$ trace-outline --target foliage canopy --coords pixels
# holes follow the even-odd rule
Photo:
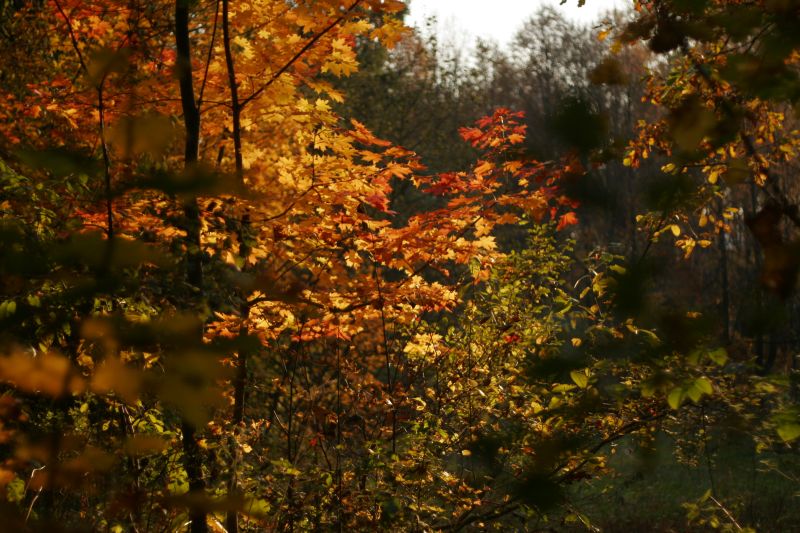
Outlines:
[[[614,477],[616,450],[635,445],[645,459],[669,435],[680,461],[709,460],[710,491],[686,506],[692,525],[743,530],[712,479],[711,440],[733,433],[763,454],[791,450],[800,433],[795,361],[777,369],[776,334],[791,315],[800,254],[794,233],[800,224],[792,177],[797,151],[799,5],[792,1],[638,1],[627,20],[620,15],[589,41],[582,41],[563,20],[546,10],[521,29],[510,57],[484,46],[477,53],[493,66],[446,74],[431,48],[401,23],[406,4],[395,0],[50,1],[0,3],[0,98],[0,393],[0,513],[7,526],[20,531],[455,530],[595,527],[574,496]],[[718,243],[722,302],[684,301],[669,286]],[[756,317],[740,328],[730,317],[735,258],[758,270]],[[458,149],[432,113],[445,101],[464,114]],[[494,99],[459,82],[461,74],[477,87],[519,87]],[[610,240],[620,217],[629,243],[623,251]],[[420,146],[400,146],[419,132]]]

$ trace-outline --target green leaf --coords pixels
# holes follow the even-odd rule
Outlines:
[[[267,516],[271,509],[270,504],[266,500],[262,499],[256,499],[254,498],[246,500],[243,509],[245,513],[250,516],[260,517]]]
[[[671,408],[677,410],[681,405],[684,401],[686,397],[686,391],[681,387],[676,387],[668,394],[667,401]]]
[[[784,422],[778,426],[777,431],[780,438],[786,442],[790,442],[800,437],[800,423]]]
[[[16,502],[20,502],[24,499],[25,495],[26,485],[24,481],[19,477],[15,477],[6,487],[6,496],[8,501],[16,503]]]
[[[610,270],[622,275],[626,273],[628,271],[623,266],[615,264],[610,266],[609,269]]]
[[[0,303],[0,318],[7,317],[13,315],[16,311],[16,302],[13,300],[7,300],[7,301]]]
[[[579,387],[583,389],[587,388],[589,383],[589,378],[585,370],[581,371],[575,370],[570,372],[570,376],[575,384]]]
[[[700,400],[703,394],[701,390],[696,387],[694,383],[686,390],[686,394],[690,400],[696,403]]]
[[[708,357],[715,363],[720,366],[724,366],[728,359],[728,354],[724,348],[718,348],[708,353]]]
[[[699,377],[701,378],[696,379],[694,383],[694,387],[698,389],[704,394],[709,395],[713,393],[713,388],[711,383],[708,379],[704,377]]]
[[[685,391],[686,395],[694,402],[698,402],[702,397],[704,395],[712,394],[713,390],[711,382],[707,378],[701,377],[693,381]]]

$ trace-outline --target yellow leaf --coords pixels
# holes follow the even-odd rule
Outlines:
[[[324,112],[326,113],[331,111],[331,107],[325,99],[318,98],[315,102],[315,108],[317,111]]]
[[[479,165],[475,168],[475,176],[482,177],[490,173],[494,168],[494,164],[488,161],[484,161]]]
[[[570,376],[575,384],[582,388],[588,388],[589,378],[585,371],[574,370],[570,372]]]

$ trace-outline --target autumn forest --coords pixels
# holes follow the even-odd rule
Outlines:
[[[800,0],[634,0],[588,24],[578,24],[556,7],[542,7],[526,20],[509,22],[510,44],[460,39],[435,25],[408,27],[408,2],[387,0],[1,0],[0,22],[0,530],[11,532],[509,531],[554,532],[800,531],[800,292],[800,160]]]

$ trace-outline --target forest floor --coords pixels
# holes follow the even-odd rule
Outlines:
[[[754,446],[742,445],[748,440],[740,435],[716,436],[708,446],[709,454],[705,454],[703,443],[678,443],[676,436],[658,435],[652,448],[646,449],[633,441],[619,441],[609,464],[616,473],[610,477],[591,482],[571,492],[572,504],[589,519],[590,523],[605,533],[707,531],[735,531],[748,527],[760,532],[778,533],[800,531],[800,455],[795,451],[787,452],[763,451],[757,454]],[[692,461],[680,461],[671,453],[675,449],[683,449]],[[690,522],[688,517],[694,504],[700,515]],[[585,530],[585,526],[579,523],[562,530]],[[719,505],[710,498],[700,501],[709,489]]]

